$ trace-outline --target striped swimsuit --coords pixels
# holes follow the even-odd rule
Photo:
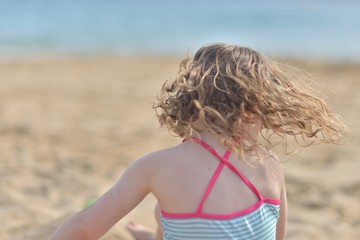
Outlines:
[[[279,215],[280,207],[280,200],[265,198],[261,195],[254,185],[229,162],[228,159],[231,153],[228,150],[222,158],[211,146],[197,138],[191,138],[196,142],[200,144],[218,158],[220,162],[208,186],[196,212],[192,213],[169,213],[161,210],[161,219],[163,230],[163,239],[169,240],[190,239],[226,239],[249,240],[261,240],[276,239],[276,226]],[[202,211],[204,204],[210,193],[222,170],[226,166],[237,174],[259,199],[257,203],[243,210],[234,213],[226,214],[207,214]]]

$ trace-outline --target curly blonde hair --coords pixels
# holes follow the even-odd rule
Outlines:
[[[338,115],[334,114],[332,110],[312,87],[312,77],[307,73],[286,65],[268,60],[265,56],[249,48],[218,43],[200,48],[192,60],[188,57],[181,62],[178,75],[173,82],[165,82],[158,98],[159,102],[154,106],[161,126],[181,137],[188,137],[194,132],[208,131],[218,136],[225,147],[239,150],[244,148],[244,144],[237,139],[242,130],[241,123],[250,121],[247,117],[249,112],[257,115],[261,119],[263,128],[267,132],[262,134],[267,146],[271,146],[270,136],[280,136],[284,145],[287,146],[287,136],[293,136],[299,146],[307,146],[317,142],[336,143],[341,140],[343,131],[347,130],[346,126]]]

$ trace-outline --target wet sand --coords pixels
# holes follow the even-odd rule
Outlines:
[[[39,60],[20,60],[0,64],[1,85],[0,90],[0,191],[0,239],[27,239],[32,240],[47,239],[58,225],[71,214],[83,208],[111,187],[131,161],[151,151],[177,144],[181,140],[159,130],[152,105],[164,81],[172,79],[176,72],[180,58],[140,57],[129,58],[99,57],[95,58],[72,58]],[[304,150],[298,155],[283,158],[287,184],[289,204],[289,222],[287,239],[360,239],[360,160],[360,135],[355,135],[350,145],[319,145]],[[311,61],[302,61],[295,64],[315,74],[324,87],[333,108],[354,128],[360,128],[360,64],[329,64]],[[131,239],[124,229],[124,225],[131,219],[152,227],[156,226],[152,214],[155,201],[150,195],[143,203],[112,229],[101,239]]]

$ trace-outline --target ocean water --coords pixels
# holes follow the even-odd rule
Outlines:
[[[58,0],[0,0],[0,58],[37,55],[82,55],[111,54],[120,55],[184,55],[188,50],[191,54],[204,44],[216,42],[224,42],[247,46],[274,55],[305,58],[360,61],[360,1],[340,0],[279,0],[275,1],[267,0],[180,0]]]

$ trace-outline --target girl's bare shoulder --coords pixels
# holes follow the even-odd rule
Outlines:
[[[269,172],[271,172],[275,175],[276,175],[280,182],[283,182],[284,175],[283,172],[283,163],[280,159],[273,151],[269,150],[268,153],[269,153],[267,158],[265,162],[266,162],[266,166]]]
[[[280,172],[282,168],[282,163],[280,159],[277,154],[270,150],[268,150],[264,156],[264,159],[267,164],[268,167],[270,167],[270,166],[279,170]]]
[[[171,162],[183,153],[183,148],[182,144],[179,144],[174,146],[154,151],[147,154],[137,160],[138,161],[145,165],[156,166],[163,166],[168,163]]]

